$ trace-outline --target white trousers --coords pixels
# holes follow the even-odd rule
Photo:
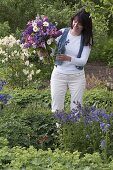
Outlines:
[[[86,82],[85,75],[82,71],[82,73],[68,74],[64,74],[60,73],[55,70],[53,70],[51,77],[51,92],[52,104],[51,102],[52,108],[52,112],[55,112],[57,110],[64,110],[64,103],[65,97],[67,90],[68,89],[69,89],[71,96],[71,100],[70,109],[72,110],[73,108],[76,109],[76,104],[78,101],[81,105],[82,103],[82,102],[84,91],[86,86]]]

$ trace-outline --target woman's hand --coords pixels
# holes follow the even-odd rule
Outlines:
[[[71,61],[71,57],[64,54],[60,54],[56,56],[56,59],[62,61]]]

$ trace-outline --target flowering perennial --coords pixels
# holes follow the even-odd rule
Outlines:
[[[62,111],[56,111],[53,116],[55,117],[57,123],[56,127],[60,130],[57,132],[61,133],[60,135],[62,143],[62,146],[65,147],[66,151],[68,149],[72,151],[72,150],[77,149],[79,148],[81,152],[81,148],[85,151],[90,149],[91,153],[93,151],[101,151],[98,149],[104,150],[106,153],[110,151],[112,143],[113,136],[112,132],[113,128],[113,113],[106,113],[104,110],[95,108],[96,107],[86,107],[88,106],[82,107],[78,102],[77,109],[73,109],[70,113],[65,113]],[[84,149],[83,147],[84,145]]]
[[[38,71],[34,64],[29,61],[30,53],[27,48],[23,48],[22,44],[20,44],[20,40],[18,40],[14,37],[11,34],[9,37],[7,36],[3,38],[0,39],[0,61],[4,68],[6,67],[5,71],[6,69],[7,74],[6,74],[8,78],[6,78],[8,82],[11,82],[12,84],[16,84],[15,83],[19,85],[19,83],[24,84],[22,85],[26,84],[26,82],[32,81],[37,75],[40,71],[38,68]]]
[[[85,128],[88,124],[92,124],[92,122],[98,122],[100,126],[100,129],[104,132],[105,132],[109,129],[110,125],[109,122],[112,116],[112,118],[113,118],[112,114],[108,114],[103,111],[104,110],[97,109],[94,107],[84,107],[84,108],[79,104],[78,103],[78,107],[77,109],[73,109],[69,114],[65,113],[62,111],[57,111],[54,115],[57,120],[62,124],[66,123],[68,123],[66,124],[71,123],[71,124],[79,122],[81,118],[84,122],[84,124]]]
[[[9,94],[0,94],[0,102],[4,103],[5,105],[11,97]],[[0,90],[2,90],[3,86],[7,83],[5,81],[1,80],[0,81]]]

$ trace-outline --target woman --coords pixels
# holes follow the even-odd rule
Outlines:
[[[67,91],[67,89],[69,89],[71,96],[71,102],[70,106],[71,110],[76,109],[78,101],[81,105],[86,84],[85,75],[83,66],[86,64],[91,50],[91,46],[93,45],[92,24],[92,20],[89,13],[83,9],[80,11],[71,18],[71,28],[67,29],[62,29],[63,34],[59,37],[56,40],[58,44],[58,49],[57,51],[56,64],[53,70],[51,77],[51,87],[52,107],[52,112],[54,112],[57,110],[62,111],[60,110],[64,110],[64,105],[65,95]],[[63,33],[66,32],[68,33]]]

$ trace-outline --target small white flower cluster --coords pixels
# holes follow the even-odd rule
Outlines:
[[[12,69],[12,65],[13,65],[13,69],[12,72],[15,73],[15,77],[18,77],[19,73],[18,74],[17,69],[18,71],[23,73],[24,74],[20,76],[22,76],[26,77],[27,82],[32,80],[34,75],[37,75],[40,71],[35,68],[34,64],[31,64],[29,61],[30,54],[28,50],[28,49],[23,48],[23,46],[21,45],[19,40],[15,40],[17,39],[11,35],[9,37],[7,36],[1,39],[0,40],[0,62],[6,66]],[[19,67],[20,67],[20,71],[19,69],[16,68]]]
[[[2,39],[0,39],[0,45],[7,45],[9,47],[13,47],[14,44],[19,44],[19,41],[15,40],[17,39],[11,35],[9,37],[7,36]]]

